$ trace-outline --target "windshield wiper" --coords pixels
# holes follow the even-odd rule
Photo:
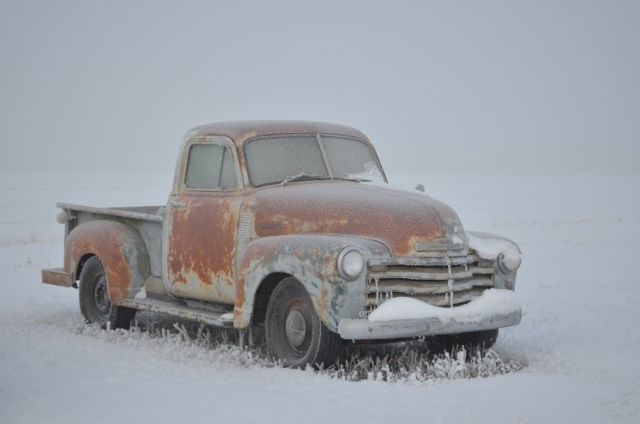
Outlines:
[[[372,182],[372,180],[364,178],[354,177],[334,177],[334,179],[341,180],[351,181],[360,182]]]
[[[281,184],[283,186],[291,182],[305,180],[321,180],[330,179],[330,177],[329,176],[317,175],[310,175],[304,172],[300,172],[300,173],[290,176],[285,177],[282,181]]]

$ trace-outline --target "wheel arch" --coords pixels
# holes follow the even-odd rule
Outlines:
[[[74,279],[79,279],[82,268],[88,259],[94,256],[98,257],[105,270],[110,298],[114,304],[123,298],[133,297],[143,286],[150,273],[149,256],[142,238],[137,230],[121,222],[102,220],[95,220],[79,225],[70,232],[65,241],[65,269],[75,273]]]
[[[92,253],[87,253],[81,256],[77,262],[77,265],[73,271],[72,270],[74,277],[73,276],[74,282],[78,282],[79,281],[82,270],[87,261],[92,257],[97,256],[96,254]]]
[[[251,317],[251,324],[254,325],[265,321],[267,308],[271,295],[279,283],[285,279],[293,276],[287,273],[279,272],[275,272],[266,276],[260,283],[256,290],[256,294]]]

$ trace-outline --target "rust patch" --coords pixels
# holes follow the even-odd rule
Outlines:
[[[56,268],[52,269],[42,269],[42,282],[46,284],[50,284],[65,287],[71,287],[73,283],[73,273],[67,271],[61,268]]]
[[[379,240],[390,248],[395,256],[407,256],[415,254],[415,244],[419,242],[429,242],[442,238],[445,232],[442,220],[443,216],[458,221],[457,217],[451,209],[424,195],[419,198],[410,193],[369,185],[345,182],[314,182],[310,183],[297,183],[281,187],[270,187],[255,192],[256,206],[256,233],[261,236],[305,234],[347,235]]]
[[[273,273],[293,275],[306,288],[312,299],[317,313],[323,322],[331,328],[335,328],[341,317],[352,315],[364,307],[364,297],[361,295],[365,285],[365,274],[355,281],[344,281],[338,272],[336,265],[338,256],[341,250],[348,245],[357,247],[366,256],[380,257],[389,255],[388,250],[381,244],[375,241],[318,235],[288,235],[258,239],[251,243],[243,255],[239,265],[238,282],[236,289],[236,304],[234,310],[234,325],[238,328],[245,328],[250,324],[256,292],[264,278]]]
[[[127,297],[132,289],[132,270],[119,242],[128,235],[129,230],[124,224],[103,220],[97,220],[83,224],[72,231],[65,241],[65,269],[73,273],[77,271],[79,262],[85,255],[90,254],[98,256],[105,270],[108,284],[109,295],[112,302],[116,303],[121,299]],[[78,279],[79,275],[74,276]]]
[[[171,211],[171,231],[169,235],[167,262],[172,293],[181,296],[224,303],[233,304],[235,299],[235,263],[237,230],[241,197],[240,193],[208,192],[183,192],[175,199],[184,204],[185,208]]]

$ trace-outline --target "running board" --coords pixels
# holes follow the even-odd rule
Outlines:
[[[133,299],[123,299],[118,302],[118,306],[140,310],[166,314],[218,327],[233,327],[233,315],[231,312],[225,313],[219,313],[202,309],[198,309],[170,302],[155,299],[145,298],[135,298]]]

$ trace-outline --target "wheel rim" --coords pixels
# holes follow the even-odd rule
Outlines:
[[[103,275],[98,278],[95,286],[94,293],[94,300],[98,313],[104,317],[109,315],[109,312],[111,307],[111,303],[109,298],[106,277]]]
[[[304,344],[307,334],[307,323],[303,314],[298,309],[292,309],[287,315],[285,323],[285,334],[290,345],[297,350]]]

